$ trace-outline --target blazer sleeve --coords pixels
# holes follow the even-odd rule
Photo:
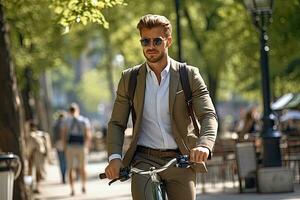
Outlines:
[[[122,149],[124,141],[124,132],[127,127],[127,124],[130,112],[130,105],[129,98],[127,92],[128,79],[128,75],[127,71],[124,71],[119,82],[116,94],[116,98],[114,104],[111,117],[109,122],[108,125],[107,139],[108,157],[112,154],[117,154],[122,155]]]
[[[196,116],[199,122],[201,127],[200,136],[197,146],[203,146],[207,148],[212,152],[216,137],[217,133],[218,125],[216,112],[208,91],[207,87],[204,81],[199,72],[198,68],[193,67],[191,70],[191,82],[190,80],[191,85],[193,104],[193,108]]]

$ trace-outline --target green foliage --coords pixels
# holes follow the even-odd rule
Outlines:
[[[80,99],[84,104],[86,109],[91,112],[95,111],[95,109],[98,106],[99,102],[109,102],[110,96],[106,79],[105,78],[105,74],[103,73],[100,74],[98,70],[92,70],[84,74],[82,81],[79,83],[77,91],[79,95],[78,95]]]
[[[199,67],[203,76],[207,78],[208,74],[218,80],[219,94],[221,98],[230,98],[233,91],[253,100],[261,99],[261,72],[260,68],[259,35],[257,31],[253,25],[252,20],[241,1],[201,0],[203,1],[187,0],[181,1],[181,8],[186,7],[191,17],[195,32],[200,45],[200,52],[196,42],[191,33],[187,19],[181,10],[181,16],[183,55],[185,60],[194,65]],[[110,10],[113,15],[107,14],[107,18],[110,23],[110,29],[101,31],[107,31],[105,38],[109,37],[111,41],[110,46],[110,50],[115,54],[121,53],[125,59],[125,66],[129,67],[144,61],[139,42],[138,44],[139,35],[136,25],[140,17],[145,14],[150,13],[161,14],[166,16],[170,19],[173,26],[173,45],[169,51],[171,56],[175,58],[177,50],[176,43],[177,38],[176,31],[176,19],[174,1],[169,0],[163,1],[154,0],[148,1],[136,0],[135,2],[129,0],[125,10],[121,7],[115,7]],[[291,62],[299,57],[299,25],[298,21],[299,16],[296,11],[299,6],[299,1],[293,1],[288,4],[281,0],[275,2],[275,9],[273,15],[273,23],[269,26],[270,44],[270,74],[272,82],[274,86],[276,97],[291,90],[292,86],[285,85],[297,85],[299,79],[295,70],[287,74],[286,68]],[[298,87],[294,87],[294,91]]]
[[[100,102],[108,103],[111,99],[108,83],[106,76],[107,75],[104,70],[100,70],[94,69],[85,73],[81,81],[77,86],[76,90],[79,98],[82,103],[87,111],[90,112],[95,112],[97,107],[98,106]],[[119,70],[115,70],[116,80],[118,80],[120,76],[120,72]],[[114,83],[117,84],[117,82]]]
[[[196,63],[199,57],[204,61],[201,68],[205,67],[203,71],[214,76],[221,73],[220,82],[220,94],[222,98],[231,97],[231,95],[225,95],[227,92],[232,93],[232,91],[242,94],[248,99],[261,99],[261,79],[259,43],[259,32],[255,29],[251,18],[240,1],[215,1],[201,1],[198,6],[194,1],[190,1],[186,5],[191,15],[197,34],[198,39],[201,43],[201,52],[192,50],[194,51],[189,54],[193,55],[191,61]],[[299,68],[299,64],[293,65],[293,61],[299,59],[299,35],[299,19],[300,15],[295,11],[299,9],[299,0],[291,1],[288,5],[285,1],[279,0],[275,2],[275,9],[273,15],[273,21],[268,30],[270,38],[270,75],[274,91],[270,91],[277,97],[288,92],[299,92],[299,87],[295,87],[299,82],[299,71],[296,66]],[[194,49],[195,44],[186,43],[185,50]],[[207,26],[208,18],[212,16],[210,26]],[[287,66],[294,66],[288,70]],[[191,32],[184,31],[186,34]],[[193,6],[190,5],[194,2]]]
[[[63,29],[59,24],[59,20],[66,20],[72,18],[78,8],[76,16],[81,17],[81,22],[84,22],[87,18],[87,22],[95,22],[99,24],[100,17],[105,21],[101,12],[116,5],[125,5],[122,0],[111,0],[99,1],[95,0],[87,1],[51,0],[53,1],[28,0],[0,0],[5,9],[6,20],[10,27],[11,52],[12,58],[16,67],[18,81],[22,89],[24,81],[23,70],[27,67],[32,68],[34,82],[38,82],[40,73],[47,68],[58,67],[65,64],[69,65],[70,56],[73,58],[79,55],[86,45],[91,36],[84,28],[93,26],[89,25],[85,27],[81,26],[74,27],[72,32],[67,35],[62,35]],[[39,84],[32,84],[37,88]],[[72,21],[67,22],[71,25]],[[79,25],[86,23],[78,23]],[[64,11],[64,6],[67,6]]]
[[[139,41],[139,33],[136,28],[139,18],[143,15],[151,13],[164,15],[169,18],[173,26],[173,45],[169,50],[170,56],[176,59],[177,51],[176,18],[174,0],[154,0],[150,1],[138,0],[131,1],[115,0],[54,0],[50,1],[30,0],[2,0],[6,10],[6,15],[11,28],[12,55],[17,68],[19,79],[23,80],[22,71],[27,66],[32,67],[36,80],[41,70],[54,67],[65,70],[62,66],[70,67],[78,61],[88,46],[93,46],[87,51],[90,56],[97,55],[99,59],[98,67],[101,78],[96,79],[95,71],[88,72],[89,76],[84,75],[76,91],[72,77],[66,78],[66,85],[61,87],[68,91],[75,90],[86,103],[91,111],[98,101],[110,101],[108,83],[99,82],[108,79],[103,70],[112,65],[117,54],[124,57],[124,69],[145,61],[144,60]],[[198,67],[208,83],[208,77],[218,80],[218,94],[222,100],[230,99],[233,93],[242,95],[249,99],[261,99],[261,82],[259,42],[259,34],[253,25],[251,18],[240,0],[186,0],[181,2],[181,20],[183,55],[185,61]],[[300,45],[300,17],[298,0],[290,0],[288,4],[283,0],[276,0],[273,15],[273,21],[268,30],[270,38],[270,74],[275,95],[279,96],[287,92],[299,92],[300,75],[298,62]],[[116,86],[120,70],[113,69],[113,81]],[[72,26],[72,31],[64,35],[61,25],[67,30]],[[184,12],[185,7],[191,19],[190,25]],[[94,85],[101,86],[101,89],[93,89]],[[194,36],[191,28],[191,24],[194,30]]]
[[[60,63],[59,66],[60,66],[59,68],[55,68],[51,70],[51,74],[52,82],[53,87],[58,88],[65,93],[68,93],[74,90],[74,83],[73,85],[75,75],[74,74],[73,69],[72,69],[68,66],[62,63]]]
[[[60,37],[61,33],[61,29],[56,22],[52,12],[49,8],[49,1],[29,0],[10,0],[12,1],[5,0],[3,4],[5,8],[6,20],[8,22],[10,29],[11,52],[12,58],[16,67],[18,82],[21,83],[21,89],[24,82],[23,70],[27,67],[31,68],[33,72],[33,80],[38,80],[41,72],[47,68],[55,66],[58,59],[62,58],[61,50],[63,37]],[[33,85],[37,88],[37,83]]]
[[[299,88],[300,87],[296,86],[300,84],[300,64],[298,60],[300,59],[300,55],[299,51],[300,47],[300,26],[299,21],[300,19],[300,15],[298,11],[300,8],[300,2],[297,0],[292,0],[287,4],[286,2],[281,0],[282,1],[276,1],[274,11],[273,18],[273,22],[270,26],[269,30],[270,36],[270,61],[271,75],[274,91],[275,96],[279,96],[285,93],[290,92],[299,92]]]
[[[105,8],[110,8],[117,5],[126,5],[123,0],[52,0],[52,4],[50,6],[59,17],[59,23],[65,27],[65,32],[69,32],[70,27],[75,23],[81,23],[86,26],[88,22],[96,23],[101,25],[105,28],[108,28],[109,24],[102,13]]]

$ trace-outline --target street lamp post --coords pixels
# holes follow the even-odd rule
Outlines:
[[[260,60],[262,80],[263,107],[264,110],[263,115],[263,127],[261,135],[263,140],[263,163],[262,161],[264,167],[270,167],[281,166],[281,156],[279,142],[280,144],[280,133],[274,129],[274,120],[271,116],[272,112],[270,106],[270,101],[269,66],[268,56],[269,48],[266,41],[268,41],[267,28],[271,20],[272,9],[273,5],[273,0],[244,0],[245,5],[250,12],[253,18],[253,22],[260,32],[260,53],[261,57]]]
[[[182,57],[182,53],[181,38],[181,33],[180,16],[180,0],[175,0],[176,16],[176,20],[177,39],[178,55],[178,59],[181,63],[183,61]]]

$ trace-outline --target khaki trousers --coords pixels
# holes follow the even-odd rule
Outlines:
[[[161,180],[165,183],[168,200],[196,200],[196,173],[190,168],[181,168],[171,167],[158,174],[160,175]],[[133,200],[154,200],[152,196],[152,192],[151,179],[149,176],[141,175],[132,175],[132,182],[131,187]],[[159,167],[163,165],[173,158],[161,158],[155,157],[141,153],[137,152],[135,156],[133,161],[132,166],[140,169],[147,170],[152,166]]]
[[[88,149],[85,147],[84,146],[68,145],[67,147],[66,154],[67,164],[67,168],[69,171],[76,168],[85,169],[85,168],[87,161],[87,153]]]

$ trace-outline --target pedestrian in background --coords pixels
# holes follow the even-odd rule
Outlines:
[[[82,184],[82,193],[86,193],[86,166],[88,149],[91,136],[90,131],[90,123],[87,118],[80,115],[80,111],[79,107],[76,103],[72,103],[69,108],[69,112],[70,116],[68,116],[64,122],[63,128],[64,148],[66,153],[67,161],[67,167],[69,176],[69,180],[71,189],[71,196],[75,196],[74,185],[74,178],[73,173],[78,167],[80,171],[80,176]]]
[[[259,114],[257,110],[256,106],[251,106],[247,111],[244,116],[241,120],[239,127],[239,130],[237,131],[239,136],[239,141],[252,140],[253,140],[260,129]]]
[[[46,161],[48,160],[50,153],[51,147],[51,143],[49,134],[46,132],[38,130],[35,122],[30,122],[30,135],[26,142],[26,149],[28,153],[29,175],[32,176],[34,175],[35,179],[35,185],[33,191],[35,193],[39,193],[40,191],[39,189],[40,181],[45,178],[46,173],[45,168]],[[35,172],[35,174],[32,173]]]
[[[58,117],[55,122],[53,128],[53,143],[56,149],[59,162],[59,166],[61,175],[61,181],[64,185],[66,182],[65,175],[67,166],[65,152],[64,153],[63,136],[62,131],[63,125],[63,121],[65,118],[66,113],[63,111],[59,113]]]

